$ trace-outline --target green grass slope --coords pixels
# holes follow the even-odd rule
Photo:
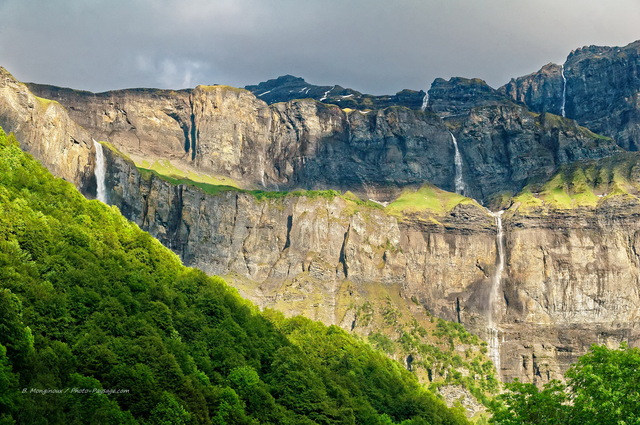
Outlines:
[[[640,194],[640,154],[636,152],[627,152],[598,160],[588,161],[580,161],[560,167],[556,174],[547,181],[542,183],[534,183],[527,186],[512,200],[523,211],[534,209],[550,209],[595,208],[601,203],[619,200],[633,200],[637,201]]]
[[[286,319],[275,312],[261,313],[221,280],[182,266],[176,256],[116,211],[99,202],[85,200],[71,185],[52,176],[0,130],[0,424],[448,424],[467,423],[461,413],[450,409],[419,385],[415,377],[381,353],[334,326],[330,328],[303,318]]]

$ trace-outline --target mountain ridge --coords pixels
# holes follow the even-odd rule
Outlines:
[[[267,105],[247,91],[217,86],[203,86],[180,92],[163,90],[147,91],[124,90],[96,95],[35,85],[30,86],[39,96],[51,98],[66,106],[73,119],[93,133],[94,138],[112,143],[138,163],[170,161],[173,167],[189,173],[200,173],[228,179],[236,186],[247,189],[258,188],[265,190],[326,189],[351,190],[361,197],[388,202],[401,193],[403,187],[419,187],[427,181],[450,191],[454,178],[452,133],[458,139],[462,162],[462,171],[468,181],[474,181],[466,195],[486,201],[495,193],[506,190],[516,192],[539,173],[547,177],[557,165],[573,160],[600,157],[618,152],[615,144],[566,122],[536,117],[481,81],[457,78],[449,81],[435,80],[430,105],[424,111],[395,106],[369,111],[354,110],[309,99],[298,99]],[[543,159],[515,162],[511,151],[523,154],[536,150]],[[454,108],[456,116],[442,112],[448,108]],[[585,145],[598,145],[597,149],[584,149]],[[541,160],[550,165],[540,168]],[[474,128],[467,131],[465,122]]]

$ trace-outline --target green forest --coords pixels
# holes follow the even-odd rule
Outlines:
[[[624,342],[618,349],[594,345],[590,351],[579,359],[565,374],[566,382],[552,380],[540,388],[530,383],[515,382],[506,384],[506,391],[497,397],[491,409],[493,414],[491,423],[500,425],[640,425],[640,351],[637,347],[631,348]]]
[[[181,265],[179,258],[146,233],[122,217],[116,208],[85,199],[71,184],[54,177],[30,156],[22,152],[14,137],[0,134],[0,424],[267,424],[467,424],[461,409],[448,409],[443,402],[422,387],[411,373],[372,347],[335,326],[327,326],[299,317],[289,319],[273,311],[261,312],[220,279]]]

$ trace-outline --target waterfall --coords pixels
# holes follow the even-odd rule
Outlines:
[[[423,98],[421,109],[421,111],[425,111],[428,106],[429,98],[428,90],[425,94],[425,95]]]
[[[460,152],[458,148],[457,140],[451,131],[450,133],[454,147],[454,154],[455,176],[454,182],[455,186],[455,192],[464,196],[465,196],[466,188],[463,177],[462,172],[462,158]]]
[[[346,123],[347,139],[350,143],[351,139],[351,125],[349,117],[349,112],[345,110],[344,111]]]
[[[107,203],[106,185],[105,183],[106,177],[106,162],[103,151],[103,148],[101,144],[93,139],[93,143],[96,151],[96,162],[94,168],[94,173],[96,180],[97,189],[96,194],[96,199],[104,203]]]
[[[567,81],[564,72],[564,65],[562,65],[561,68],[561,74],[563,81],[562,97],[561,110],[561,115],[562,117],[566,117],[565,109],[566,101],[566,89]]]
[[[498,256],[496,269],[491,281],[491,285],[488,303],[487,322],[487,328],[489,336],[489,356],[494,363],[496,369],[500,374],[500,348],[499,331],[495,322],[494,313],[495,315],[495,305],[497,301],[501,282],[505,264],[505,245],[502,221],[502,216],[504,209],[495,213],[489,212],[495,219],[497,229],[496,242]]]
[[[257,171],[260,177],[261,186],[263,190],[266,190],[265,177],[265,162],[264,155],[261,151],[258,155],[258,169]]]

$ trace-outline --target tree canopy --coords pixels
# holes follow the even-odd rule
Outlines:
[[[624,342],[618,349],[611,349],[605,346],[594,345],[588,353],[581,357],[565,374],[567,384],[552,380],[541,389],[530,383],[515,382],[506,386],[508,391],[498,397],[498,403],[492,408],[494,416],[491,423],[502,425],[552,425],[556,424],[569,425],[640,425],[640,348],[631,348]]]

